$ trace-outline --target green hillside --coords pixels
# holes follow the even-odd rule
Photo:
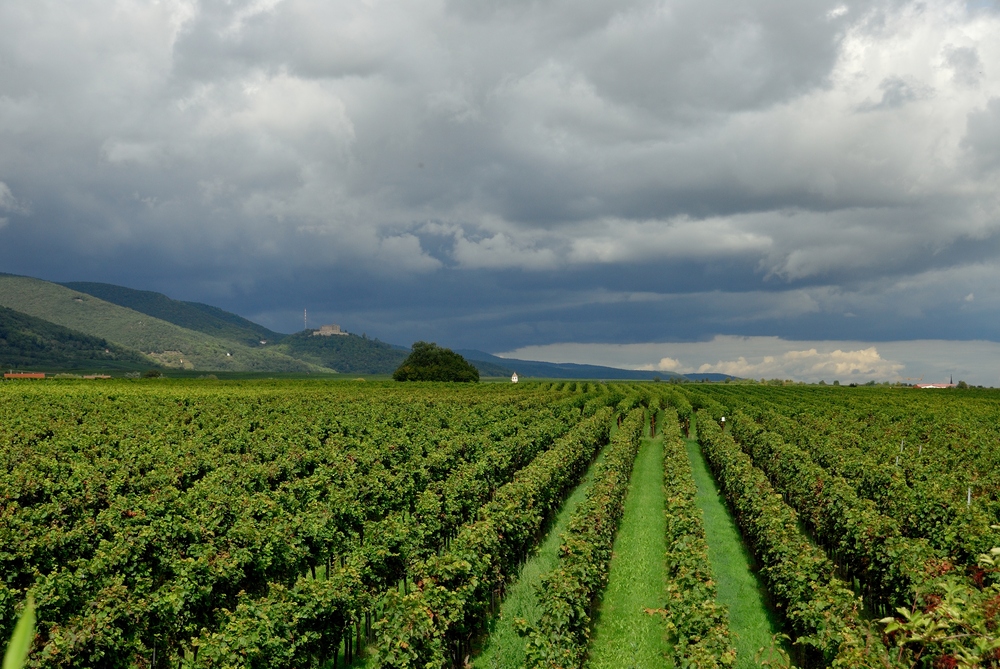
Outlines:
[[[91,336],[0,306],[0,368],[22,370],[68,370],[91,369],[124,370],[149,369],[150,360],[139,353]]]
[[[343,373],[358,374],[391,374],[408,355],[409,351],[400,349],[386,343],[351,334],[344,336],[322,336],[314,335],[312,329],[287,336],[275,348],[293,357]]]
[[[207,304],[179,301],[157,292],[138,290],[110,284],[91,282],[70,282],[61,284],[66,287],[165,321],[181,327],[250,346],[258,346],[261,339],[272,343],[277,342],[285,336],[227,311]]]
[[[235,371],[329,371],[306,362],[292,358],[268,346],[255,348],[184,328],[162,320],[53,283],[26,277],[0,276],[0,305],[146,354],[151,360],[167,367],[202,370]]]

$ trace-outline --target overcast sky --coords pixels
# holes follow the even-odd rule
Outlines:
[[[252,1],[0,0],[0,270],[54,280],[107,281],[218,305],[285,332],[301,329],[303,307],[312,318],[403,345],[422,338],[446,345],[585,362],[643,350],[648,356],[621,365],[694,369],[713,364],[751,375],[817,377],[795,352],[815,349],[826,365],[838,350],[877,378],[914,377],[959,368],[969,349],[983,352],[968,381],[1000,385],[1000,279],[1000,8],[988,1],[873,2],[734,0],[258,0]]]

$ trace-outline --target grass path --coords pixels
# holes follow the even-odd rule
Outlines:
[[[697,491],[696,503],[702,509],[712,572],[717,584],[717,600],[728,608],[734,647],[737,651],[737,668],[750,668],[758,666],[754,660],[759,648],[772,646],[772,635],[780,632],[780,626],[775,620],[766,603],[766,591],[751,569],[752,558],[743,544],[741,535],[726,505],[725,500],[721,497],[696,440],[686,439],[687,452],[692,465]]]
[[[645,613],[645,608],[656,609],[663,605],[665,578],[666,526],[664,514],[662,439],[644,439],[637,456],[625,505],[623,518],[614,545],[608,582],[596,620],[588,667],[592,669],[650,669],[668,666],[666,655],[668,651],[663,618]]]
[[[473,659],[472,666],[478,669],[519,669],[525,665],[524,640],[517,634],[513,621],[518,617],[534,624],[540,618],[541,610],[536,601],[535,592],[542,576],[555,568],[558,563],[558,551],[561,543],[560,536],[566,529],[569,521],[578,506],[585,498],[591,482],[595,465],[603,458],[603,450],[583,478],[564,503],[545,539],[536,552],[523,566],[516,580],[508,587],[506,596],[501,605],[499,616],[492,621],[492,628],[482,652]]]

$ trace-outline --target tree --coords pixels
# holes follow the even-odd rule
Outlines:
[[[479,382],[479,371],[460,355],[446,348],[439,347],[434,343],[419,341],[413,344],[410,354],[393,374],[393,378],[397,381],[444,381]]]

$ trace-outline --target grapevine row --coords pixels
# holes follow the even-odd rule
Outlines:
[[[712,669],[734,666],[736,657],[732,644],[726,608],[716,602],[716,589],[710,569],[702,512],[695,503],[696,491],[691,465],[679,432],[677,414],[669,409],[664,411],[662,434],[664,453],[664,488],[666,500],[667,540],[667,586],[664,613],[667,620],[675,668],[681,669]]]
[[[531,631],[526,649],[529,667],[540,669],[582,667],[590,640],[592,603],[606,586],[614,538],[623,510],[632,468],[637,454],[644,425],[644,409],[636,408],[628,414],[612,441],[604,460],[598,466],[586,498],[571,518],[567,532],[562,536],[559,563],[555,570],[543,577],[538,599],[543,610],[537,628]]]
[[[500,488],[492,501],[482,508],[476,521],[463,527],[444,554],[419,562],[411,567],[411,577],[417,587],[407,594],[390,589],[385,598],[385,617],[375,625],[378,640],[373,659],[374,667],[418,668],[445,667],[462,662],[490,612],[494,610],[504,586],[516,573],[532,546],[536,544],[546,523],[557,509],[566,492],[580,479],[598,450],[607,442],[611,409],[602,409],[581,424],[518,474],[512,482]]]
[[[761,572],[794,637],[794,642],[803,650],[802,663],[813,666],[884,668],[890,663],[887,651],[878,636],[861,614],[861,602],[846,585],[835,576],[835,566],[820,549],[812,545],[799,531],[795,514],[774,490],[763,473],[752,464],[748,455],[703,412],[698,413],[698,437],[704,453],[747,541],[762,566]]]
[[[756,465],[763,470],[774,487],[798,513],[817,541],[825,547],[848,575],[861,583],[865,602],[880,616],[888,615],[896,607],[910,603],[916,588],[943,556],[936,555],[924,539],[909,539],[901,535],[898,523],[880,514],[872,501],[858,498],[853,488],[841,478],[830,474],[814,463],[808,453],[786,443],[778,436],[763,430],[738,410],[731,418],[733,436]]]
[[[317,433],[299,428],[306,409],[295,404],[316,394],[307,393],[274,403],[254,393],[243,402],[211,402],[197,397],[162,397],[171,401],[153,405],[147,396],[122,393],[105,399],[86,396],[95,409],[66,422],[36,431],[23,445],[28,457],[0,471],[3,482],[0,617],[8,621],[29,584],[38,597],[42,649],[38,661],[54,666],[81,664],[129,665],[138,657],[165,661],[183,638],[217,627],[220,608],[276,585],[292,585],[301,574],[350,553],[372,523],[413,506],[422,492],[456,469],[467,472],[482,455],[497,458],[489,444],[504,439],[512,446],[549,443],[577,413],[561,410],[548,419],[530,410],[540,399],[493,404],[450,396],[444,410],[423,413],[411,400],[385,415],[386,403],[365,412],[362,401],[348,416],[319,417]],[[115,425],[106,405],[149,404]],[[143,449],[132,429],[166,437]],[[461,486],[441,500],[459,502],[456,511],[468,514]],[[446,421],[458,420],[470,431],[458,438]],[[385,440],[371,448],[371,438]],[[440,430],[427,424],[440,420]]]
[[[450,542],[459,526],[470,519],[496,490],[497,486],[510,480],[520,468],[550,445],[551,439],[522,439],[488,450],[474,463],[463,465],[442,485],[432,485],[419,496],[412,513],[398,511],[369,525],[364,538],[336,564],[328,564],[319,583],[314,573],[301,576],[289,587],[276,586],[263,598],[242,597],[234,611],[224,613],[218,631],[204,631],[195,642],[194,666],[305,666],[336,656],[341,642],[348,662],[372,636],[371,624],[387,588],[409,585],[408,564],[428,559]]]

